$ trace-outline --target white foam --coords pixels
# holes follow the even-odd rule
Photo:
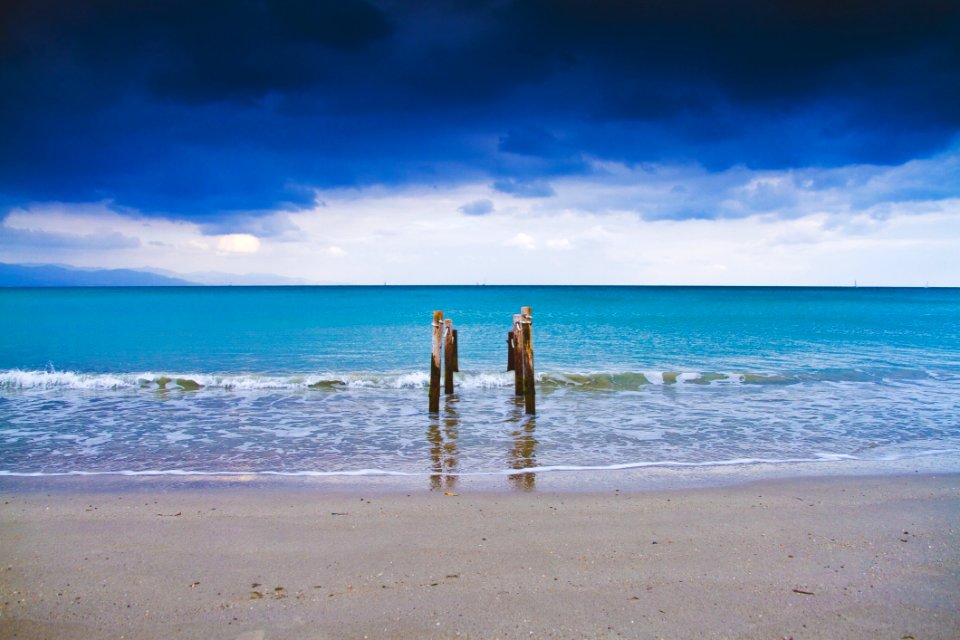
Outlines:
[[[513,372],[498,372],[496,373],[484,373],[465,375],[459,380],[462,388],[473,389],[500,388],[514,385],[514,376]],[[537,379],[542,380],[544,374],[537,374]]]
[[[0,390],[62,389],[109,390],[154,389],[176,390],[221,389],[237,391],[283,389],[290,390],[353,388],[418,389],[429,386],[429,372],[423,370],[384,372],[327,372],[276,374],[160,372],[124,373],[85,373],[69,371],[12,369],[0,372]],[[860,374],[849,380],[837,378],[835,372],[827,372],[782,376],[776,373],[669,371],[644,370],[640,372],[620,371],[595,371],[571,372],[539,371],[536,376],[538,383],[551,382],[560,386],[594,388],[594,382],[603,382],[602,388],[608,388],[611,381],[616,388],[618,376],[639,373],[650,384],[660,386],[670,383],[693,385],[703,384],[718,385],[740,384],[755,380],[759,382],[823,382],[829,384],[874,384],[886,379],[864,380]],[[462,389],[505,388],[513,385],[513,373],[501,371],[466,371],[455,375],[455,385]],[[632,390],[641,383],[630,376],[621,385]],[[937,380],[933,374],[927,374],[924,380]],[[908,379],[898,379],[895,383],[902,384]]]
[[[22,389],[62,387],[84,389],[114,389],[134,386],[135,382],[124,376],[112,374],[84,374],[68,371],[33,371],[14,369],[0,372],[0,389]]]
[[[416,372],[399,375],[387,384],[393,388],[421,388],[429,385],[430,377],[428,372]]]
[[[183,384],[177,381],[190,381],[204,388],[236,390],[308,389],[314,386],[408,389],[425,388],[429,385],[429,373],[424,371],[385,373],[367,373],[363,372],[277,375],[184,373],[152,372],[116,374],[91,374],[66,371],[29,371],[16,369],[0,372],[0,389],[15,390],[62,388],[101,390],[148,388],[157,389],[162,385],[169,391],[183,386],[190,387],[189,383]],[[504,387],[513,384],[513,374],[498,372],[455,373],[455,382],[459,387],[475,389]]]
[[[140,470],[96,471],[74,470],[62,472],[19,472],[4,470],[0,470],[0,477],[52,477],[75,476],[125,476],[129,477],[152,476],[202,476],[225,477],[254,476],[324,477],[345,476],[392,476],[415,477],[431,475],[426,473],[415,473],[377,469],[365,469],[334,471],[205,471],[183,469],[171,469],[169,470]]]
[[[192,380],[204,387],[243,390],[254,390],[284,388],[295,388],[308,386],[309,382],[298,377],[285,378],[250,375],[223,375],[185,374],[158,376],[152,376],[148,374],[140,378],[146,382],[153,382],[162,377],[173,379],[187,379]]]
[[[877,459],[861,458],[847,454],[821,453],[813,457],[777,459],[773,458],[741,458],[695,462],[674,460],[641,461],[604,465],[555,464],[515,469],[467,472],[445,472],[444,476],[457,477],[505,476],[530,473],[567,472],[598,472],[651,468],[681,468],[744,467],[760,465],[787,465],[838,462],[893,462],[940,455],[960,454],[960,449],[940,449],[906,452]],[[364,468],[329,471],[305,470],[220,471],[180,469],[165,469],[98,471],[75,470],[59,472],[25,472],[0,470],[0,477],[116,476],[197,476],[228,477],[251,476],[314,477],[337,477],[344,476],[357,477],[372,476],[427,477],[435,475],[435,471],[423,471],[413,472],[374,468]]]
[[[657,385],[664,385],[664,372],[660,371],[643,371],[642,373],[647,380],[652,384]]]

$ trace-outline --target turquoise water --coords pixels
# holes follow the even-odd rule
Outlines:
[[[509,473],[516,470],[664,465],[716,465],[827,460],[894,460],[960,450],[960,289],[608,287],[195,287],[183,288],[0,289],[0,474],[211,472],[216,473]],[[513,375],[505,372],[505,334],[521,304],[533,306],[539,413],[527,418],[513,396]],[[425,411],[432,310],[441,308],[459,330],[460,364],[456,392],[434,417]]]

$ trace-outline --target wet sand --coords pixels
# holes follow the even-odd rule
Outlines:
[[[613,638],[829,638],[956,639],[960,633],[960,475],[916,475],[761,481],[733,487],[651,492],[619,490],[587,493],[391,490],[284,484],[167,486],[146,482],[123,486],[59,485],[51,490],[4,482],[0,490],[0,638],[199,638],[248,640],[282,638]]]

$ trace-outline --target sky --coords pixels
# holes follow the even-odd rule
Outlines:
[[[3,0],[0,4],[0,262],[142,269],[253,282],[340,284],[638,284],[960,286],[960,4],[954,0],[591,0],[332,0]]]

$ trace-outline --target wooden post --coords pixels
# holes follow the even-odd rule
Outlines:
[[[458,329],[453,329],[453,348],[452,352],[453,366],[453,372],[459,372],[458,355]]]
[[[523,354],[524,384],[525,410],[526,414],[535,414],[535,380],[534,357],[532,335],[532,316],[530,307],[522,307],[521,312],[522,318],[521,322],[522,326]]]
[[[521,314],[515,314],[513,318],[514,326],[514,361],[515,383],[515,395],[520,396],[524,395],[524,375],[521,318]]]
[[[507,371],[515,371],[515,355],[516,351],[514,341],[515,334],[513,330],[507,332]]]
[[[454,348],[454,343],[452,319],[444,319],[444,395],[451,395],[454,391],[454,365],[455,361]]]
[[[433,316],[433,328],[432,353],[430,375],[429,400],[429,412],[434,413],[439,412],[440,369],[441,365],[442,338],[443,322],[443,311],[434,311]]]

